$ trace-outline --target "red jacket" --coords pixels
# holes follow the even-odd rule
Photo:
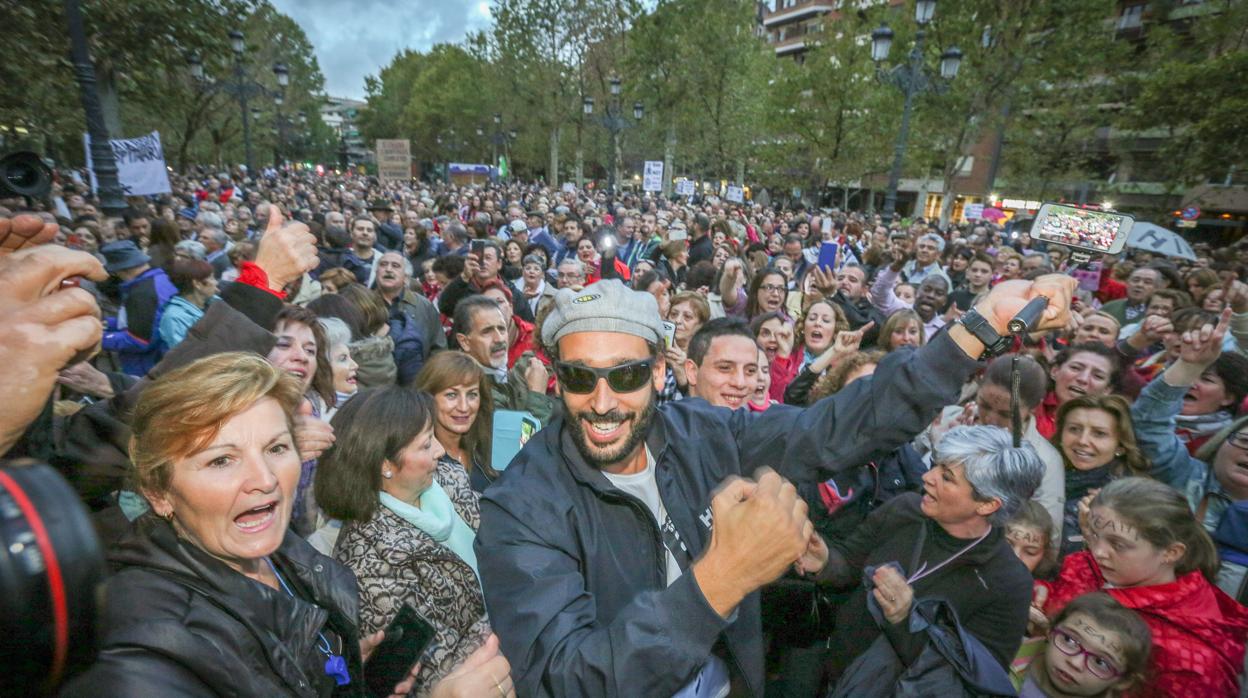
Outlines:
[[[1101,589],[1126,606],[1136,611],[1151,629],[1153,645],[1148,680],[1141,695],[1175,698],[1202,698],[1238,695],[1238,675],[1242,669],[1248,628],[1248,611],[1204,578],[1199,571],[1191,572],[1168,584],[1130,588],[1105,588],[1105,579],[1090,552],[1083,551],[1067,556],[1056,582],[1046,584],[1050,592],[1044,611],[1051,618],[1076,596]]]
[[[1113,266],[1104,266],[1102,270],[1098,289],[1094,296],[1102,303],[1107,303],[1111,301],[1126,297],[1126,284],[1113,279]]]

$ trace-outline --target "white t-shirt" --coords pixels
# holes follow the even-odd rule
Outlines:
[[[615,487],[643,502],[651,512],[661,529],[672,525],[658,490],[655,474],[655,460],[647,445],[646,450],[646,469],[634,474],[622,475],[603,473]],[[674,698],[724,698],[730,690],[729,672],[726,663],[717,656],[711,655],[696,677],[675,694]],[[670,587],[682,574],[681,567],[671,551],[665,545],[666,557],[666,584]]]

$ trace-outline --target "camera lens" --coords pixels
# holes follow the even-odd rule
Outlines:
[[[97,590],[105,575],[105,565],[101,548],[90,519],[77,495],[56,470],[45,464],[0,464],[0,630],[4,639],[0,647],[0,695],[28,696],[51,693],[67,675],[88,666],[95,656]]]

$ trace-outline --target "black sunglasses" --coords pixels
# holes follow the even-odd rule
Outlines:
[[[600,379],[605,379],[609,387],[617,393],[630,393],[639,390],[650,381],[653,359],[647,358],[621,364],[610,368],[595,368],[558,361],[554,363],[556,374],[564,390],[576,394],[587,394],[593,392]]]

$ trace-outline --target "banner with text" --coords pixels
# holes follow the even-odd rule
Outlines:
[[[695,192],[695,185],[693,181],[689,179],[681,179],[676,182],[676,193],[682,196],[693,196]]]
[[[125,196],[143,196],[172,192],[165,161],[159,131],[153,131],[152,133],[132,139],[109,139],[118,171],[118,179]],[[98,185],[90,153],[91,142],[89,133],[83,133],[83,139],[90,182],[93,191],[97,191]]]
[[[727,185],[724,199],[728,201],[738,203],[744,203],[744,191],[743,187],[734,185]]]
[[[376,159],[379,177],[384,181],[401,181],[405,182],[411,180],[411,166],[410,143],[409,139],[377,139],[376,144]]]
[[[645,161],[644,165],[643,186],[643,191],[654,192],[662,191],[663,187],[664,165],[663,161]]]

